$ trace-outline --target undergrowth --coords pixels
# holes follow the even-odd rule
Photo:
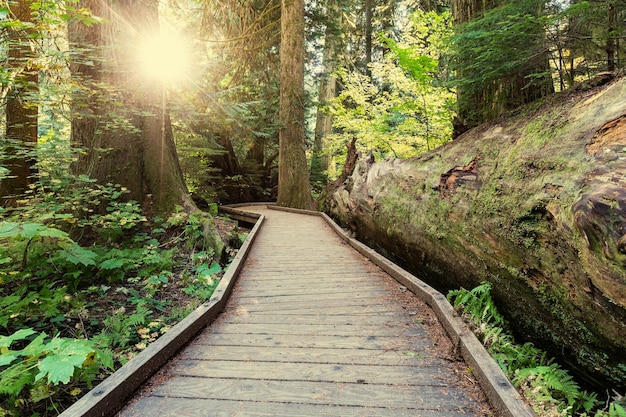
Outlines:
[[[99,185],[87,177],[58,173],[48,176],[43,169],[39,180],[14,208],[2,210],[0,224],[0,416],[56,416],[92,387],[134,356],[209,297],[217,285],[223,265],[218,261],[228,262],[228,254],[216,233],[215,218],[202,212],[188,214],[180,210],[167,218],[147,218],[138,203],[125,199],[126,190],[113,184]]]
[[[533,407],[540,416],[613,417],[626,417],[626,411],[624,407],[624,397],[616,393],[606,401],[600,401],[597,394],[584,391],[569,373],[544,352],[531,343],[517,344],[510,332],[506,320],[498,311],[491,295],[491,283],[485,282],[471,290],[462,289],[449,292],[448,298],[456,309],[462,313],[486,348],[512,382]]]

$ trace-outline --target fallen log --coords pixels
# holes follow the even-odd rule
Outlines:
[[[471,288],[485,280],[493,283],[495,299],[512,324],[519,337],[534,342],[558,355],[594,385],[626,391],[626,99],[626,79],[618,79],[605,86],[560,94],[509,117],[471,130],[445,146],[414,159],[374,162],[369,158],[361,159],[350,176],[325,198],[326,210],[343,225],[353,230],[358,238],[390,256],[424,280],[440,290],[462,287]]]

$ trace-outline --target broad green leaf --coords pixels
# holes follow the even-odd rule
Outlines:
[[[0,372],[0,394],[7,394],[11,396],[15,396],[19,394],[25,386],[32,382],[32,370],[30,370],[32,364],[25,362],[19,362]]]
[[[20,356],[18,353],[12,351],[8,351],[10,352],[0,354],[0,366],[5,366],[10,364],[11,363]]]
[[[19,232],[20,232],[19,225],[20,224],[12,222],[8,222],[1,225],[0,226],[0,238],[9,238],[18,236]]]
[[[17,234],[21,237],[27,239],[31,239],[40,234],[45,227],[41,224],[37,223],[25,223],[18,226],[19,233]]]
[[[8,348],[14,341],[26,339],[28,337],[36,333],[33,329],[27,328],[29,329],[21,329],[9,336],[0,336],[0,348]]]
[[[62,338],[53,338],[45,347],[51,351],[38,365],[39,373],[35,376],[35,381],[47,376],[47,382],[54,384],[63,383],[68,383],[73,375],[75,368],[80,368],[91,353],[95,352],[89,342],[83,340]]]
[[[104,261],[100,264],[100,268],[105,269],[115,269],[123,267],[127,260],[123,259],[109,259]]]
[[[96,262],[97,254],[90,250],[83,248],[74,242],[73,244],[69,245],[63,245],[63,249],[59,252],[59,256],[69,262],[75,265],[81,264],[87,266],[95,266]]]
[[[221,272],[222,270],[221,266],[218,263],[214,262],[213,262],[207,272],[209,274],[216,274]]]

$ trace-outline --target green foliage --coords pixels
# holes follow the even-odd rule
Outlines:
[[[442,82],[447,76],[439,63],[446,53],[445,40],[451,32],[451,18],[449,13],[438,13],[417,11],[412,14],[413,31],[406,34],[404,41],[400,42],[385,37],[381,38],[390,50],[383,61],[370,63],[371,77],[355,72],[342,71],[338,74],[343,84],[343,90],[330,106],[330,111],[334,118],[333,126],[339,133],[332,135],[329,153],[335,158],[342,159],[345,152],[344,143],[357,136],[359,148],[380,158],[396,157],[407,158],[429,151],[451,139],[453,110],[455,100],[455,94],[443,86]],[[331,172],[331,177],[337,173]]]
[[[497,309],[494,301],[491,296],[491,283],[485,281],[472,290],[461,289],[449,292],[448,298],[456,309],[460,310],[471,323],[477,336],[481,339],[492,356],[516,386],[521,389],[523,394],[541,415],[570,416],[579,415],[584,416],[601,405],[596,394],[583,391],[570,374],[564,369],[531,343],[520,345],[516,343],[507,328],[507,323]],[[599,417],[607,415],[618,416],[621,408],[619,404],[613,402],[608,415],[599,409],[594,416]]]
[[[199,213],[189,215],[181,211],[170,218],[170,222],[159,219],[147,220],[138,204],[126,200],[127,191],[113,184],[99,185],[86,176],[73,176],[68,166],[72,159],[65,147],[51,146],[57,140],[50,136],[46,145],[39,148],[39,179],[21,199],[18,206],[5,211],[0,226],[0,328],[3,353],[1,362],[0,414],[30,415],[55,406],[59,399],[77,397],[96,379],[101,379],[153,341],[192,308],[210,296],[216,286],[221,268],[212,255],[223,251],[220,237],[213,237],[214,224],[211,215]],[[190,297],[173,303],[166,295],[172,289]],[[182,268],[188,268],[188,272],[176,273]],[[49,340],[44,334],[57,334]],[[8,348],[19,344],[21,349]]]
[[[539,13],[545,0],[504,1],[500,6],[486,11],[483,15],[464,24],[460,29],[454,39],[457,62],[464,76],[458,81],[467,87],[477,82],[472,88],[478,90],[483,88],[493,80],[506,77],[513,73],[523,73],[525,69],[535,69],[533,57],[541,56],[538,52],[545,47],[542,34],[547,23]]]
[[[93,343],[88,340],[64,338],[56,336],[50,339],[45,333],[38,334],[34,329],[22,329],[8,336],[0,336],[0,396],[7,396],[9,400],[7,404],[15,406],[15,411],[19,410],[19,405],[28,400],[36,402],[49,398],[62,386],[66,388],[70,381],[79,381],[91,383],[94,372],[99,368],[96,364],[98,359],[111,365],[110,358],[98,358],[99,353],[94,347]],[[13,344],[20,344],[25,347],[19,349],[12,349]]]
[[[611,403],[609,406],[608,410],[604,411],[605,410],[599,411],[595,414],[594,413],[594,417],[626,417],[626,410],[624,407],[617,403]]]

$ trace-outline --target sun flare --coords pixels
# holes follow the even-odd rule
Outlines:
[[[192,61],[192,55],[188,40],[178,33],[173,31],[164,31],[159,33],[144,37],[139,44],[139,61],[141,73],[146,77],[168,84],[180,82],[189,77]]]

